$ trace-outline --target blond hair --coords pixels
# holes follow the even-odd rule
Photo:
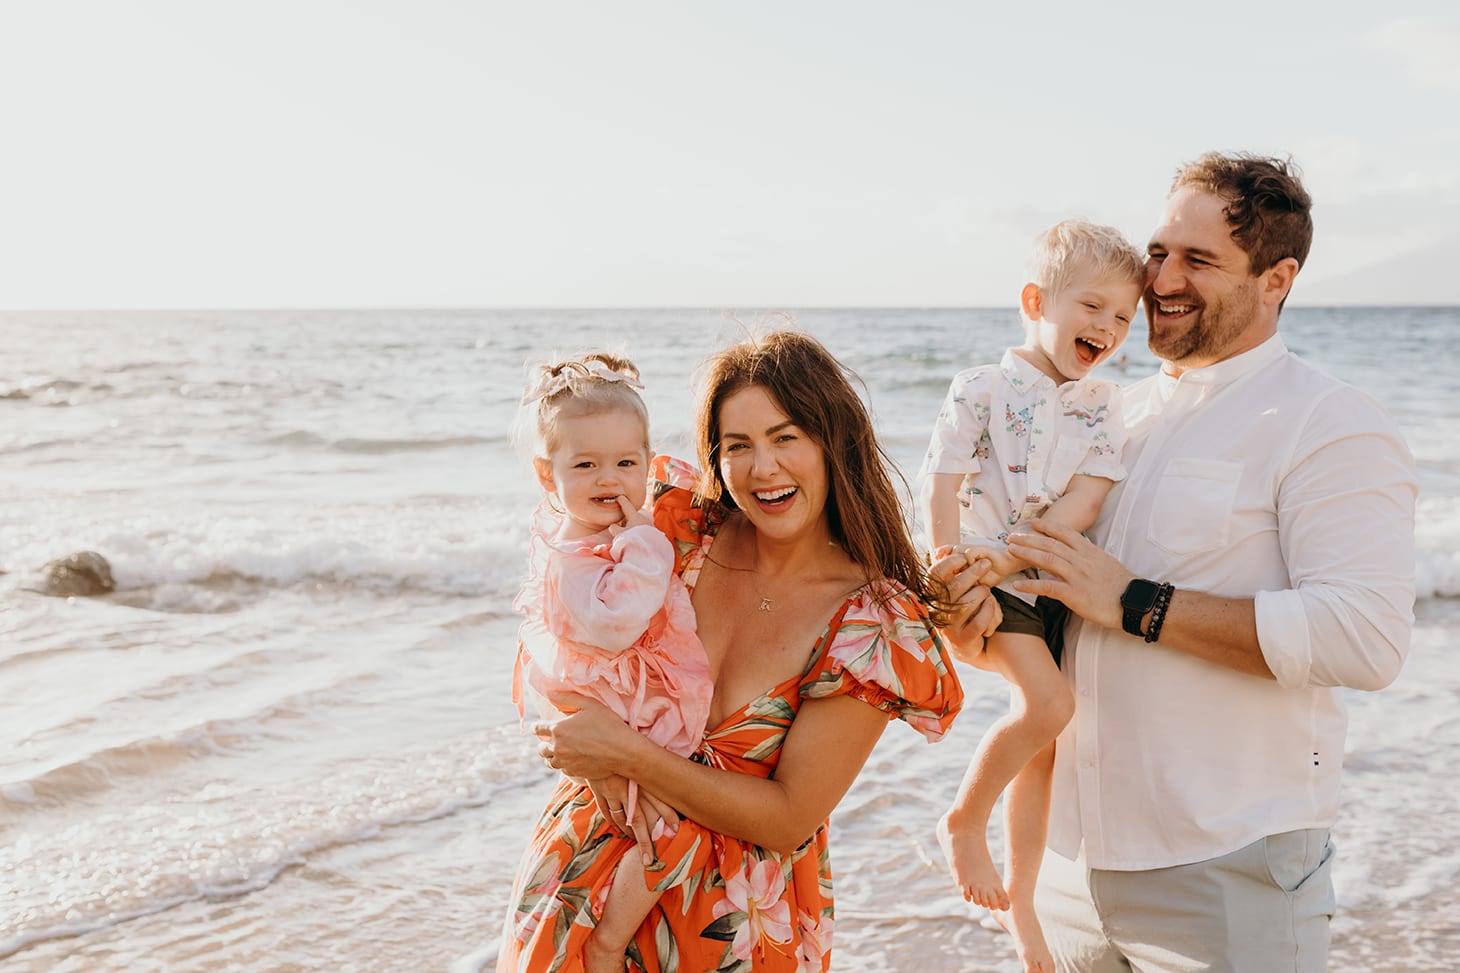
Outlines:
[[[532,379],[525,392],[514,439],[532,455],[549,456],[559,447],[559,420],[597,414],[617,409],[638,416],[644,426],[644,449],[650,453],[648,411],[637,390],[642,387],[638,368],[627,358],[606,352],[594,351],[556,361],[536,365],[531,369]]]
[[[1057,294],[1072,284],[1078,275],[1088,275],[1097,280],[1121,280],[1144,286],[1144,256],[1115,228],[1074,219],[1059,222],[1036,236],[1028,264],[1028,280],[1037,285],[1046,297]]]

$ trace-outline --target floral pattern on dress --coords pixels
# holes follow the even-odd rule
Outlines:
[[[784,855],[685,821],[677,831],[656,841],[656,852],[667,868],[649,877],[662,894],[627,951],[627,969],[635,973],[813,973],[829,969],[835,921],[831,869],[825,823],[797,849]],[[863,587],[843,603],[812,647],[805,670],[741,707],[709,732],[692,759],[717,768],[767,778],[775,772],[786,735],[803,701],[847,693],[907,722],[932,741],[943,736],[962,704],[962,690],[922,604],[903,588],[883,580]],[[611,832],[586,788],[566,778],[558,784],[536,826],[517,873],[497,967],[499,973],[577,973],[582,970],[582,947],[602,911],[602,890],[610,884],[618,861],[636,846]],[[725,511],[696,505],[683,485],[692,471],[659,458],[655,464],[654,519],[683,552],[679,570],[691,590]]]

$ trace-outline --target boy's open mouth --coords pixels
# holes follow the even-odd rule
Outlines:
[[[1083,364],[1093,364],[1104,354],[1109,346],[1086,338],[1077,338],[1075,342],[1076,355]]]

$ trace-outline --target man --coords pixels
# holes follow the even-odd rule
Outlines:
[[[1280,160],[1210,154],[1178,172],[1162,223],[1150,240],[1144,297],[1152,351],[1164,361],[1161,373],[1126,389],[1127,479],[1110,492],[1089,540],[1051,523],[1010,539],[1010,551],[1040,568],[1041,580],[1020,583],[1022,590],[1061,599],[1080,617],[1068,634],[1064,671],[1075,692],[1076,714],[1058,741],[1049,848],[1037,904],[1061,971],[1317,971],[1325,969],[1334,901],[1330,876],[1346,722],[1340,688],[1379,690],[1396,678],[1407,652],[1413,619],[1415,466],[1393,422],[1371,398],[1301,362],[1277,335],[1278,315],[1311,242],[1310,200],[1292,168]]]

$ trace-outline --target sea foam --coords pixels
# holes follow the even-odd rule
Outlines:
[[[25,833],[0,852],[0,871],[16,894],[0,921],[0,959],[40,940],[72,936],[160,911],[194,899],[231,896],[265,887],[286,867],[303,862],[320,849],[364,840],[394,826],[431,820],[487,803],[496,793],[548,775],[513,728],[498,727],[424,753],[396,752],[303,785],[298,779],[271,784],[252,799],[249,821],[240,820],[229,801],[210,801],[205,791],[185,819],[175,819],[163,808],[138,807],[111,812],[94,821],[70,823],[45,841]]]

